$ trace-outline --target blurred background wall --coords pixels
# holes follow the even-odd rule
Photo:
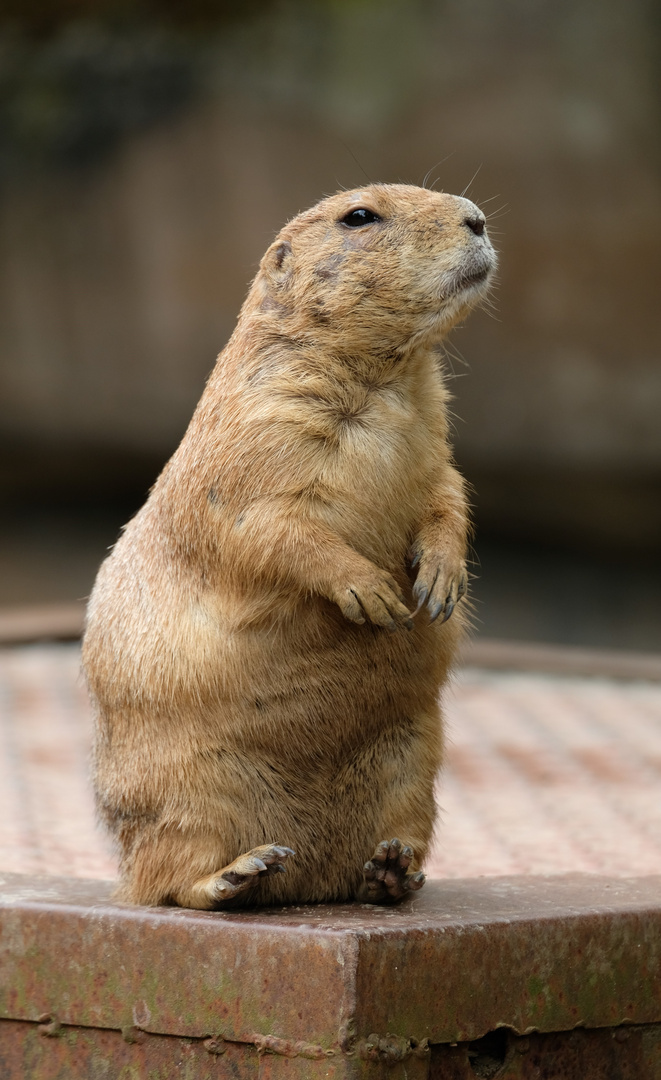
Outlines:
[[[660,9],[647,0],[259,0],[248,3],[148,0],[2,0],[0,27],[0,605],[73,598],[88,593],[96,565],[179,441],[217,353],[226,342],[259,257],[286,219],[327,193],[373,180],[426,183],[468,194],[484,208],[502,263],[493,306],[475,314],[449,341],[448,370],[454,396],[456,459],[474,487],[478,613],[484,633],[661,649],[661,335],[658,316],[661,261]]]

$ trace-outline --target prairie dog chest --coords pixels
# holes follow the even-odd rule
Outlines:
[[[426,472],[425,459],[430,435],[425,420],[415,402],[395,388],[378,388],[369,392],[353,411],[338,419],[330,436],[326,450],[326,470],[340,491],[346,483],[355,491],[362,489],[367,498],[372,490],[384,493],[405,483],[415,482],[419,471]]]
[[[381,386],[340,389],[307,399],[301,419],[303,436],[314,449],[314,487],[324,510],[323,516],[337,528],[344,523],[361,521],[375,532],[408,530],[411,518],[415,517],[445,453],[445,414],[440,379],[435,385],[433,379],[425,394],[421,393],[413,380],[399,380]]]

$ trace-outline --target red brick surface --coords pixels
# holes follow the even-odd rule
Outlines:
[[[430,876],[456,876],[583,871],[627,876],[661,872],[661,684],[499,673],[464,670],[447,699],[448,737],[445,772],[437,796],[443,811],[436,847],[427,868]]]
[[[625,876],[661,872],[661,684],[463,670],[445,699],[448,722],[447,766],[438,788],[442,812],[436,846],[427,867],[430,876],[465,876],[583,871]],[[79,672],[79,649],[74,644],[10,648],[0,651],[0,869],[28,873],[47,873],[99,878],[115,876],[115,865],[104,837],[96,828],[87,778],[90,729],[89,708]]]

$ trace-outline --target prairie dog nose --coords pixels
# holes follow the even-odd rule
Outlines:
[[[476,212],[471,214],[464,219],[464,224],[477,236],[483,235],[486,223],[486,220],[483,214],[479,212]]]

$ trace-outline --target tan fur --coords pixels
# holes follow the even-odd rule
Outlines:
[[[448,621],[431,622],[426,608],[409,620],[418,596],[437,579],[428,604],[456,597],[464,569],[467,517],[462,480],[451,462],[444,386],[436,346],[443,335],[484,293],[495,258],[489,240],[467,224],[484,218],[468,200],[404,185],[376,185],[326,199],[288,224],[265,254],[230,341],[218,361],[181,444],[100,570],[90,601],[82,656],[96,714],[95,781],[99,812],[119,843],[123,898],[134,902],[212,907],[222,902],[213,884],[232,861],[260,845],[283,844],[296,850],[283,875],[261,875],[239,902],[347,900],[360,891],[363,865],[379,841],[397,836],[414,849],[413,870],[425,859],[435,818],[433,788],[443,749],[437,699],[463,628],[462,604]],[[341,218],[356,207],[368,208],[383,220],[352,229]]]

